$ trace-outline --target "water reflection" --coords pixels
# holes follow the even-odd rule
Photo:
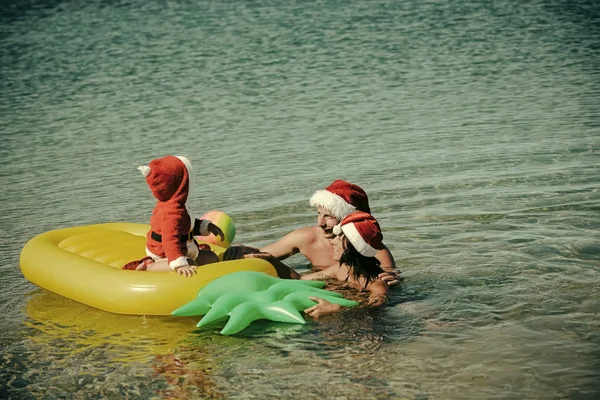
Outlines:
[[[352,376],[357,382],[365,378],[358,372],[352,372],[359,365],[379,369],[374,360],[386,350],[387,344],[402,340],[412,341],[419,337],[422,327],[420,320],[392,307],[377,309],[353,309],[316,321],[309,319],[305,325],[257,321],[238,335],[229,337],[217,334],[222,327],[219,323],[205,329],[195,329],[196,318],[126,316],[113,314],[97,310],[45,291],[40,290],[31,295],[26,304],[25,338],[6,352],[21,360],[21,366],[7,365],[19,379],[13,379],[8,393],[22,397],[60,397],[62,393],[74,393],[82,397],[179,398],[222,398],[237,394],[243,382],[264,382],[271,386],[274,382],[272,372],[276,368],[278,375],[296,376],[292,381],[298,383],[297,376],[308,376],[318,371],[328,371],[324,378],[338,380],[340,376]],[[373,392],[376,378],[358,384]],[[260,392],[260,388],[250,383],[250,390]],[[346,390],[338,387],[341,394]]]
[[[133,316],[121,315],[104,312],[81,304],[46,291],[39,291],[31,296],[26,307],[26,312],[29,319],[24,323],[29,327],[42,334],[32,335],[31,340],[39,343],[49,340],[58,340],[67,339],[71,344],[71,349],[62,349],[73,353],[64,355],[74,355],[89,348],[96,347],[108,348],[115,347],[122,348],[119,357],[110,360],[114,362],[134,362],[146,359],[149,354],[160,354],[170,351],[190,331],[189,326],[194,322],[188,318]]]
[[[21,389],[34,396],[59,396],[63,393],[80,393],[84,398],[88,395],[112,397],[137,397],[194,398],[208,396],[215,398],[220,396],[210,376],[214,361],[208,356],[206,342],[210,342],[210,337],[197,338],[193,344],[185,343],[197,320],[189,318],[130,316],[112,314],[91,308],[45,291],[38,291],[31,296],[26,306],[27,319],[24,323],[28,328],[21,352],[26,356]],[[48,387],[37,382],[51,382]]]

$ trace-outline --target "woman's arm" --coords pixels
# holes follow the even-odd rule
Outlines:
[[[387,301],[387,295],[389,291],[389,285],[385,282],[381,280],[376,280],[369,283],[367,289],[370,293],[370,295],[367,304],[369,306],[379,306],[383,304]]]
[[[380,280],[375,280],[370,282],[366,289],[374,296],[387,296],[387,295],[389,291],[389,285],[384,282]]]
[[[389,285],[381,280],[374,280],[367,285],[367,289],[370,293],[369,301],[365,304],[368,306],[378,306],[385,303],[387,300],[387,294],[389,291]],[[311,297],[310,299],[317,302],[317,304],[304,310],[305,313],[315,318],[332,313],[341,311],[342,307],[341,305],[331,303],[323,299],[316,297]],[[335,277],[339,280],[337,274],[340,270],[339,265],[332,265],[332,266],[322,271],[317,272],[305,275],[303,275],[301,279],[312,279],[316,280],[323,279],[327,277]],[[364,281],[363,284],[359,287],[364,287]]]
[[[317,302],[317,304],[304,310],[304,313],[314,318],[341,311],[342,306],[338,304],[334,304],[326,300],[316,297],[308,297],[312,300]],[[377,281],[381,285],[385,286],[386,290],[376,290],[372,291],[368,301],[365,305],[368,306],[379,306],[385,303],[387,300],[386,294],[388,285],[381,281]]]
[[[392,254],[390,250],[383,244],[383,249],[377,251],[377,253],[375,257],[379,260],[381,264],[381,268],[385,271],[392,271],[396,272],[396,264]]]
[[[316,297],[308,297],[312,300],[317,302],[317,304],[311,307],[304,310],[304,313],[314,318],[318,318],[320,316],[340,311],[342,306],[340,305],[331,303],[323,299]]]
[[[392,254],[390,250],[384,245],[384,248],[377,252],[376,257],[381,263],[380,267],[385,271],[378,275],[380,279],[390,286],[397,285],[400,279],[400,271],[396,268],[396,264]]]

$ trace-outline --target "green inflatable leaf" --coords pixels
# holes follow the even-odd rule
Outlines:
[[[203,315],[197,326],[202,327],[219,320],[229,317],[228,322],[222,330],[221,334],[229,335],[237,333],[244,329],[252,322],[259,319],[265,319],[273,321],[304,324],[305,320],[299,312],[316,304],[310,297],[318,297],[333,303],[348,307],[354,306],[359,303],[343,298],[341,294],[321,289],[326,283],[318,281],[285,280],[254,271],[240,271],[223,276],[213,281],[200,290],[197,298],[173,311],[172,315],[185,316]]]

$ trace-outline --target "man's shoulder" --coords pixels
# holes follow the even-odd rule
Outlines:
[[[296,229],[290,233],[296,236],[300,236],[308,238],[316,237],[319,232],[320,227],[314,226],[308,226],[306,227],[301,227]]]
[[[314,234],[318,232],[320,228],[317,226],[308,226],[304,227],[301,227],[294,230],[293,232],[297,232],[309,234]]]

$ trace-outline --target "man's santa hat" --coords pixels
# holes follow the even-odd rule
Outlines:
[[[370,209],[367,194],[361,187],[343,180],[336,180],[323,190],[320,190],[314,193],[310,200],[311,207],[322,207],[329,211],[332,215],[341,220],[348,215],[357,211],[361,211],[366,213],[370,213]]]
[[[367,257],[375,257],[377,251],[383,249],[382,241],[383,237],[380,226],[373,216],[364,212],[356,212],[347,216],[337,225],[333,229],[333,233],[337,235],[343,233],[359,253]]]

